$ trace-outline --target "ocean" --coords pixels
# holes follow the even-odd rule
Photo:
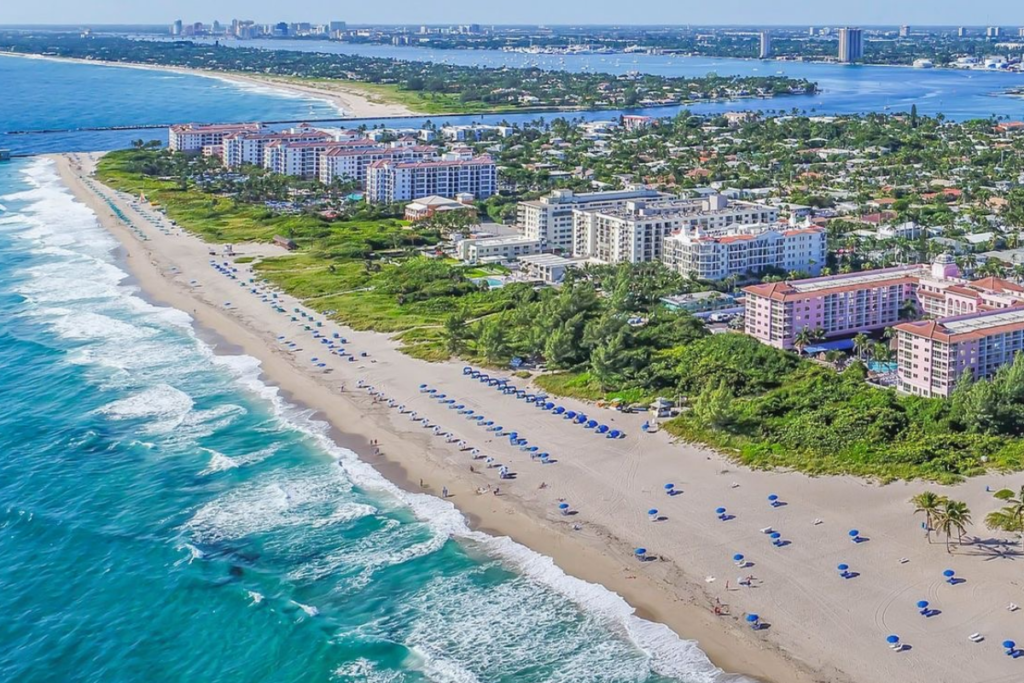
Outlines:
[[[60,182],[51,160],[27,158],[0,165],[0,384],[5,388],[0,439],[0,613],[0,680],[25,682],[256,681],[421,682],[707,683],[738,680],[717,670],[697,647],[660,625],[638,619],[626,603],[603,588],[567,577],[547,559],[509,541],[472,531],[451,504],[428,496],[402,492],[329,438],[328,427],[260,381],[258,362],[203,337],[185,312],[149,303],[122,267],[116,242]],[[85,125],[111,125],[125,116],[121,107],[89,104],[131,87],[134,114],[145,120],[172,120],[188,107],[157,81],[158,72],[107,68],[100,83],[72,79],[35,105],[19,126],[41,127],[66,119]],[[183,90],[212,120],[294,115],[317,103],[224,87],[220,81],[184,77]],[[19,91],[6,89],[4,111],[17,109]]]
[[[694,77],[714,73],[725,75],[784,75],[818,82],[821,91],[815,95],[698,103],[691,105],[624,110],[431,117],[360,120],[361,124],[418,127],[427,121],[461,124],[476,122],[521,124],[560,117],[604,121],[629,113],[668,118],[683,110],[706,114],[745,110],[823,115],[908,112],[915,105],[921,115],[941,115],[955,121],[995,116],[1011,119],[1024,119],[1024,97],[1005,94],[1008,89],[1024,85],[1024,74],[972,71],[654,55],[531,55],[490,50],[447,50],[295,40],[259,40],[225,44],[253,48],[351,53],[379,57],[491,67],[539,66],[543,68],[623,74],[632,71],[677,77]],[[126,147],[135,139],[167,139],[164,130],[67,132],[38,135],[6,135],[7,131],[192,121],[294,120],[298,119],[337,120],[338,108],[324,101],[274,96],[263,86],[240,86],[225,81],[164,71],[57,62],[49,60],[0,57],[0,81],[5,87],[5,96],[0,98],[0,147],[24,154],[64,151],[92,151]],[[86,92],[90,108],[46,106],[51,101]]]

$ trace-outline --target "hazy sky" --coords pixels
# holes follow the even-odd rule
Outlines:
[[[1,0],[0,23],[169,23],[178,17],[188,21],[229,20],[234,17],[254,19],[259,22],[344,20],[353,23],[416,23],[583,24],[608,23],[655,24],[800,24],[837,25],[908,24],[1024,25],[1024,8],[1021,3],[1008,0],[989,0],[978,5],[960,0],[862,0],[858,2],[835,2],[816,0],[718,0],[714,2],[687,0],[656,0],[636,3],[610,0],[523,0],[482,2],[478,0],[382,0],[375,2],[342,3],[337,0],[309,0],[299,3],[261,0],[9,0]]]

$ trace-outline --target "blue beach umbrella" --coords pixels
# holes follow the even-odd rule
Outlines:
[[[636,548],[634,552],[636,556],[641,557],[645,555],[647,551],[646,548]]]
[[[770,538],[774,540],[778,540],[781,536],[782,535],[778,532],[772,532],[769,536]]]
[[[1010,650],[1015,649],[1015,642],[1011,640],[1005,640],[1007,641],[1003,641],[1002,646],[1007,649]]]
[[[944,571],[943,572],[943,576],[947,578],[952,578],[955,574],[954,570],[948,569]]]
[[[674,484],[670,483],[666,483],[664,486],[665,490],[670,492],[675,489],[674,488]]]
[[[855,529],[853,529],[848,532],[848,536],[853,540],[856,541],[859,537],[859,531]]]
[[[602,434],[606,433],[609,429],[607,425],[599,425],[597,429],[597,433]]]
[[[772,503],[774,503],[778,501],[778,497],[776,494],[772,494],[768,496],[768,501]]]
[[[586,428],[591,429],[595,428],[598,424],[597,421],[593,420],[588,420],[585,425]]]
[[[567,503],[563,502],[564,503],[560,503],[558,507],[563,510],[564,510],[569,508],[569,505]]]
[[[653,508],[648,510],[648,515],[656,515],[658,514],[658,510]]]
[[[890,644],[894,644],[898,643],[900,639],[897,635],[891,635],[887,636],[886,641]]]
[[[849,567],[848,565],[844,563],[845,564],[838,564],[837,568],[840,572],[844,572],[848,571]]]
[[[916,603],[917,608],[922,609],[922,610],[927,608],[929,604],[929,602],[924,600],[921,600]]]
[[[746,621],[750,623],[754,623],[758,621],[760,617],[756,614],[748,614],[746,617]]]
[[[744,560],[744,555],[740,554],[735,554],[732,559],[736,562],[740,562]]]
[[[722,507],[717,507],[719,508],[716,508],[715,512],[720,515],[724,514],[726,512],[726,508]]]

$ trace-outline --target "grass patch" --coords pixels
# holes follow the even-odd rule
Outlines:
[[[647,405],[655,398],[649,391],[641,388],[623,389],[612,391],[605,391],[589,372],[566,372],[538,375],[532,382],[550,394],[578,399],[593,402],[619,400],[625,405],[636,404]]]
[[[371,102],[404,106],[414,112],[424,114],[447,114],[496,113],[520,111],[524,108],[512,105],[489,105],[481,101],[463,102],[458,94],[425,92],[408,90],[397,84],[380,84],[329,78],[308,78],[297,76],[258,77],[268,82],[317,87],[326,90],[334,90],[339,92],[350,91],[364,96]],[[251,79],[252,74],[241,74]]]

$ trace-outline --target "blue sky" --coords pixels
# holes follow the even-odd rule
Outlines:
[[[596,23],[667,24],[796,24],[839,25],[908,24],[1024,25],[1024,8],[1019,1],[991,0],[978,5],[957,0],[867,0],[851,3],[805,0],[717,0],[713,2],[686,0],[652,0],[636,4],[619,0],[515,0],[511,2],[481,2],[477,0],[384,0],[377,2],[342,3],[337,0],[306,0],[300,4],[263,0],[6,0],[0,3],[0,24],[21,23],[168,23],[177,18],[193,21],[229,20],[233,17],[250,18],[260,22],[345,20],[351,23],[465,23],[592,24]]]

